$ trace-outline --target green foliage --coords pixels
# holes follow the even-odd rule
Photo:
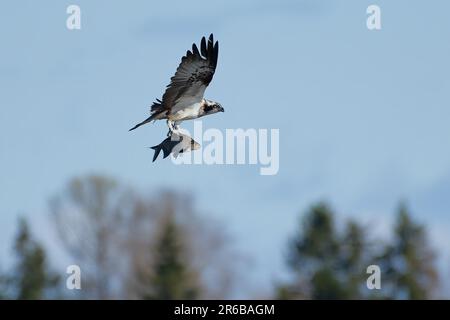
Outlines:
[[[372,243],[368,241],[368,233],[363,227],[353,221],[349,221],[342,231],[336,226],[332,210],[324,202],[311,207],[306,214],[289,247],[287,263],[294,274],[294,280],[289,284],[280,286],[277,290],[277,297],[281,299],[294,299],[298,298],[315,299],[364,299],[368,298],[415,299],[430,298],[436,285],[437,274],[434,265],[434,255],[427,242],[424,227],[412,221],[406,207],[402,206],[399,211],[397,220],[394,230],[395,237],[391,243],[386,244],[380,241]],[[372,264],[380,265],[382,273],[382,293],[368,290],[366,286],[366,268]]]
[[[190,273],[186,263],[185,249],[182,242],[182,234],[177,226],[173,215],[168,215],[163,225],[159,238],[156,243],[154,254],[155,260],[151,271],[152,275],[147,279],[141,279],[147,282],[148,292],[143,294],[141,298],[148,299],[162,299],[166,300],[179,299],[194,299],[198,297],[199,289]]]
[[[6,299],[10,298],[9,297],[7,293],[8,291],[8,280],[7,275],[2,272],[0,272],[0,300]]]
[[[386,297],[394,299],[427,299],[431,298],[438,281],[437,273],[434,265],[435,255],[433,251],[428,244],[425,230],[423,226],[413,221],[405,205],[401,205],[398,211],[396,223],[394,229],[394,242],[386,247],[383,254],[380,258],[380,262],[386,271],[385,281],[387,284]]]
[[[12,287],[16,299],[42,299],[46,298],[47,291],[55,287],[58,282],[58,277],[52,274],[48,270],[46,254],[43,247],[32,238],[28,225],[24,219],[19,220],[19,227],[15,242],[14,248],[17,260],[13,275],[9,281]]]
[[[295,274],[295,282],[279,290],[279,298],[339,299],[356,298],[361,295],[360,283],[363,278],[364,274],[360,267],[364,264],[364,251],[366,247],[366,241],[362,227],[354,222],[349,222],[344,232],[338,232],[334,219],[334,215],[330,208],[323,202],[315,205],[307,212],[297,233],[291,242],[288,258],[288,265]]]
[[[347,298],[347,296],[345,284],[341,283],[335,275],[334,269],[324,267],[319,269],[313,273],[311,281],[312,290],[311,295],[311,299],[334,299]]]
[[[309,264],[324,264],[326,265],[333,264],[337,256],[339,248],[339,244],[335,233],[333,215],[329,208],[324,204],[319,204],[312,207],[309,213],[308,212],[303,223],[303,233],[300,237],[296,237],[293,242],[294,251],[292,249],[289,263],[292,268],[296,268],[303,264],[304,261],[308,261]]]
[[[83,266],[83,276],[85,283],[80,297],[105,299],[117,297],[147,299],[196,299],[211,296],[206,279],[217,284],[221,275],[225,275],[222,282],[231,282],[224,266],[232,259],[223,244],[227,241],[220,232],[221,228],[213,228],[203,219],[196,219],[186,199],[173,195],[167,195],[151,201],[114,181],[101,176],[73,179],[67,191],[53,201],[54,220],[64,248],[72,258]],[[287,264],[293,274],[292,281],[277,287],[276,294],[279,299],[361,299],[374,298],[397,299],[432,299],[437,283],[437,274],[434,263],[435,255],[428,242],[425,227],[414,221],[404,205],[399,208],[390,241],[373,241],[367,228],[354,221],[337,223],[335,214],[326,203],[318,203],[307,210],[289,243],[287,258]],[[0,275],[0,299],[43,299],[55,297],[55,289],[59,279],[50,270],[44,248],[33,238],[26,220],[21,218],[14,244],[15,264],[11,271]],[[372,291],[366,287],[367,267],[373,264],[380,265],[382,290]],[[208,271],[205,266],[213,268],[216,273],[202,278]]]
[[[55,197],[51,203],[52,218],[63,250],[82,270],[82,287],[77,298],[90,299],[113,299],[117,298],[130,299],[192,299],[200,297],[224,297],[229,292],[227,286],[232,281],[222,284],[223,276],[228,277],[231,269],[227,267],[229,251],[226,242],[221,238],[225,234],[222,229],[216,228],[214,221],[197,217],[197,213],[191,206],[191,197],[176,193],[165,192],[155,195],[142,194],[124,184],[107,177],[96,175],[73,178],[64,190]],[[72,298],[75,292],[69,292]]]

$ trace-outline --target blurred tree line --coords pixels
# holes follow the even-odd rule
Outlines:
[[[34,238],[25,219],[20,219],[14,245],[14,264],[9,270],[0,270],[0,299],[18,299],[78,298],[85,299],[221,299],[229,297],[241,277],[240,271],[249,272],[248,268],[238,267],[242,257],[235,251],[230,238],[219,223],[206,218],[193,208],[191,197],[170,192],[161,192],[157,196],[147,197],[112,179],[100,175],[72,179],[62,192],[53,198],[50,203],[52,222],[58,237],[58,244],[69,260],[81,268],[81,290],[67,290],[65,284],[67,273],[55,272],[50,264],[44,247]],[[291,272],[291,279],[276,286],[274,298],[283,299],[426,299],[434,296],[438,278],[435,263],[435,255],[428,242],[424,226],[414,221],[404,205],[399,207],[390,239],[373,239],[368,228],[352,220],[344,224],[335,222],[336,216],[326,203],[315,204],[304,214],[288,244],[286,262]],[[365,284],[369,275],[366,271],[369,265],[378,265],[381,269],[381,290],[369,290]]]
[[[190,299],[203,298],[216,299],[228,297],[235,283],[240,257],[233,248],[232,242],[221,224],[194,211],[191,196],[162,191],[155,196],[148,197],[112,179],[102,176],[88,176],[71,180],[64,190],[50,201],[51,219],[56,232],[58,245],[71,264],[78,265],[81,271],[81,290],[67,290],[65,281],[68,276],[64,270],[57,275],[51,268],[44,248],[32,235],[25,220],[20,220],[14,247],[15,265],[9,270],[3,270],[0,276],[0,298],[13,299],[46,299],[50,298],[101,299]]]
[[[341,229],[336,222],[334,212],[324,203],[320,203],[311,207],[303,218],[290,242],[286,261],[293,274],[293,280],[289,283],[278,286],[277,291],[278,298],[283,299],[431,299],[435,293],[438,278],[434,260],[435,255],[428,243],[424,226],[413,221],[405,205],[400,206],[397,213],[391,239],[373,239],[369,233],[369,229],[350,219]],[[376,265],[380,267],[381,273],[381,290],[369,290],[365,282],[369,276],[366,268],[371,265]]]

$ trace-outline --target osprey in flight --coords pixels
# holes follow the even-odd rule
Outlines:
[[[225,111],[219,103],[202,98],[206,89],[212,79],[217,65],[219,47],[217,40],[214,44],[213,34],[211,34],[207,43],[205,37],[201,38],[200,51],[194,42],[192,46],[192,51],[187,51],[170,82],[161,100],[157,99],[151,107],[150,115],[147,119],[133,127],[129,131],[133,130],[153,120],[157,120],[166,119],[169,130],[169,135],[174,131],[178,129],[178,124],[185,120],[195,119],[207,115]]]

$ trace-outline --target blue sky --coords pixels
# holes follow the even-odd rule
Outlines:
[[[200,210],[219,219],[236,238],[236,245],[253,259],[254,272],[248,285],[270,289],[271,282],[283,273],[283,257],[286,241],[300,214],[314,201],[327,199],[343,217],[354,217],[371,224],[377,233],[385,235],[399,200],[407,200],[416,218],[427,224],[432,241],[444,255],[440,263],[443,272],[450,274],[450,216],[450,147],[449,105],[450,5],[448,1],[372,1],[217,1],[177,1],[153,3],[149,1],[25,1],[4,2],[0,15],[0,257],[8,257],[18,214],[25,214],[31,218],[40,237],[47,240],[48,201],[71,177],[94,172],[109,174],[151,192],[165,186],[192,193]],[[192,44],[212,32],[220,42],[219,64],[214,80],[206,92],[206,97],[220,101],[226,112],[203,121],[203,128],[278,128],[280,132],[280,170],[277,176],[260,176],[256,166],[175,166],[169,161],[150,162],[152,155],[146,147],[159,143],[166,131],[165,123],[157,123],[129,133],[129,127],[146,116],[150,102],[161,96],[181,57]],[[369,31],[366,27],[366,7],[371,4],[380,5],[382,15],[382,31]],[[66,7],[78,3],[82,13],[82,31],[66,30]]]

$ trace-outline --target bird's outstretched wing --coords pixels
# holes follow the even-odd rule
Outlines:
[[[152,105],[151,110],[152,116],[163,113],[168,114],[173,113],[193,104],[193,103],[200,102],[203,97],[206,88],[212,80],[217,64],[219,47],[217,40],[214,44],[213,34],[211,34],[207,42],[204,36],[201,41],[200,51],[194,42],[192,46],[192,51],[187,51],[170,82],[161,100],[158,100]]]

